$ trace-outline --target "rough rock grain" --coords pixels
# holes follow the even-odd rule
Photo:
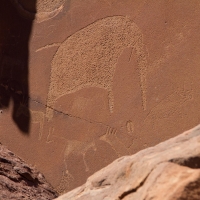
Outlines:
[[[4,146],[0,143],[0,199],[5,200],[12,200],[10,199],[20,200],[24,199],[28,200],[32,199],[37,200],[35,199],[42,200],[49,200],[54,198],[57,197],[57,194],[52,187],[45,179],[43,175],[35,169],[29,166],[22,160],[10,151]]]
[[[104,200],[162,200],[184,200],[189,199],[196,200],[200,200],[200,125],[176,137],[159,144],[154,147],[148,148],[137,153],[137,154],[130,156],[126,156],[118,159],[109,165],[88,178],[87,182],[82,186],[57,198],[57,200]]]
[[[42,172],[59,194],[65,193],[84,184],[87,178],[116,159],[122,156],[132,155],[143,149],[150,147],[177,135],[199,124],[200,114],[200,86],[199,81],[200,67],[200,5],[199,0],[170,1],[162,0],[30,0],[0,0],[0,106],[4,105],[0,112],[0,141],[19,156]],[[47,105],[53,108],[47,109]]]

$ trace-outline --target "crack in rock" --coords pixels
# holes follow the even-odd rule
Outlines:
[[[110,126],[101,122],[90,120],[86,119],[76,116],[66,113],[63,112],[55,109],[55,108],[50,107],[45,104],[42,103],[36,100],[32,99],[29,97],[29,99],[33,102],[37,103],[44,106],[45,108],[48,107],[54,111],[58,113],[69,117],[74,118],[81,120],[83,120],[87,122],[92,123],[104,125],[104,126],[108,127]]]
[[[148,178],[151,173],[154,169],[154,167],[151,171],[144,179],[137,187],[129,190],[121,194],[121,196],[119,196],[119,200],[121,200],[130,194],[135,193],[136,193],[138,189],[142,187],[145,183],[145,182]]]

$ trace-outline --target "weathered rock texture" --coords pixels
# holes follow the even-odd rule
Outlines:
[[[87,182],[82,186],[56,199],[59,200],[122,200],[187,200],[200,200],[200,125],[176,137],[159,144],[157,146],[145,149],[132,156],[126,156],[118,159],[109,165],[88,178]]]
[[[1,0],[0,24],[0,89],[11,98],[6,101],[7,105],[0,113],[0,141],[27,162],[36,166],[59,193],[64,193],[83,184],[89,176],[123,155],[131,155],[143,149],[157,144],[181,133],[199,124],[200,118],[200,75],[200,4],[198,0],[83,0]],[[22,134],[22,128],[26,123],[30,125],[23,128],[30,134]],[[0,104],[3,97],[0,93]],[[26,84],[26,93],[23,89]]]
[[[23,160],[18,157],[4,146],[0,143],[0,199],[5,200],[9,200],[11,199],[16,200],[20,200],[24,199],[29,200],[37,200],[35,199],[42,200],[50,200],[58,196],[57,195],[57,194],[52,187],[45,179],[43,175],[35,169],[26,164]]]

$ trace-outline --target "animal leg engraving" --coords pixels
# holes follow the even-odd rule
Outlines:
[[[85,166],[85,170],[86,172],[89,171],[89,168],[85,159],[85,156],[88,150],[91,148],[95,151],[96,151],[96,147],[94,142],[90,142],[92,143],[87,144],[83,150],[82,153],[81,153],[83,157],[83,161]]]
[[[50,83],[47,101],[46,117],[51,120],[53,116],[53,111],[49,108],[53,109],[56,101],[58,99],[62,96],[75,92],[88,87],[95,87],[104,89],[108,91],[109,109],[111,113],[114,112],[114,97],[111,91],[116,66],[119,58],[125,48],[134,48],[136,51],[137,61],[139,68],[140,83],[142,94],[143,108],[146,109],[146,80],[147,66],[146,57],[143,46],[142,34],[138,26],[127,17],[121,16],[112,16],[97,21],[80,30],[69,37],[63,42],[62,42],[54,56],[51,63],[51,70]]]
[[[32,121],[34,123],[39,123],[39,138],[37,139],[41,140],[43,132],[44,122],[44,113],[39,111],[34,111],[30,110]]]
[[[54,127],[50,127],[49,130],[49,132],[47,138],[46,143],[50,143],[54,141],[52,140],[50,140],[51,133],[52,135],[54,131]]]
[[[88,172],[89,170],[89,168],[85,159],[85,153],[83,153],[83,160],[85,167],[85,171]]]
[[[86,142],[82,142],[74,140],[69,140],[67,146],[65,150],[64,157],[65,164],[66,166],[66,170],[67,168],[68,157],[71,155],[77,156],[75,155],[80,155],[82,156],[85,167],[85,170],[86,172],[89,171],[89,168],[85,159],[85,156],[88,150],[92,148],[95,152],[96,150],[96,146],[94,142],[95,141]]]
[[[88,172],[89,170],[89,168],[85,159],[85,156],[86,152],[85,152],[83,153],[82,153],[84,165],[85,165],[85,171]]]

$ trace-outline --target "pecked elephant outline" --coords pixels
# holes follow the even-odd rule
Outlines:
[[[113,87],[113,79],[118,59],[125,48],[131,48],[135,50],[137,61],[139,74],[143,109],[146,110],[146,87],[147,65],[147,61],[144,49],[143,38],[142,34],[138,26],[126,16],[111,16],[99,20],[87,26],[70,36],[63,42],[59,46],[51,62],[51,69],[50,82],[47,100],[46,116],[49,121],[53,118],[53,110],[55,102],[62,96],[72,93],[87,87],[95,87],[102,88],[108,91],[108,101],[110,113],[113,113],[114,109],[114,99],[112,87]]]

